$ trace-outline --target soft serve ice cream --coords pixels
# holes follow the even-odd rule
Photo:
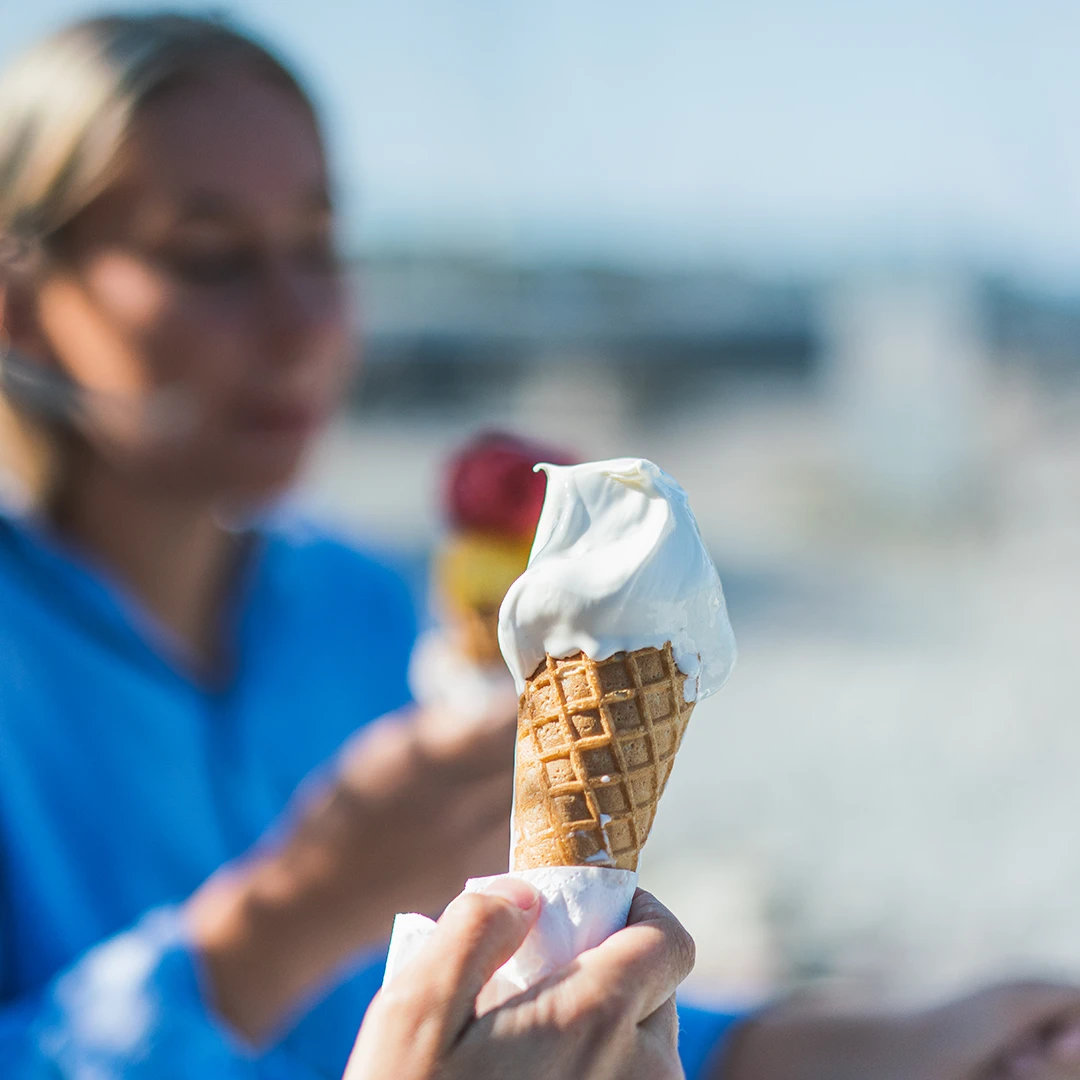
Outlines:
[[[567,657],[579,651],[595,661],[648,646],[660,648],[670,641],[678,667],[687,677],[684,689],[687,700],[700,700],[719,690],[729,676],[735,657],[735,645],[718,574],[703,543],[685,491],[658,466],[644,459],[626,458],[568,466],[539,465],[548,475],[548,489],[527,569],[508,591],[500,612],[499,642],[520,694],[546,656]]]
[[[635,871],[695,704],[720,688],[730,673],[736,651],[721,586],[682,488],[652,462],[631,458],[561,467],[544,465],[550,479],[527,569],[510,588],[500,610],[500,644],[519,691],[511,865],[516,870],[550,867],[593,867]]]

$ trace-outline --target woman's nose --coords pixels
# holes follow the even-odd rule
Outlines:
[[[313,342],[336,329],[342,307],[341,282],[337,274],[329,273],[313,273],[282,254],[267,258],[264,266],[262,319],[270,354],[287,363],[302,359]]]

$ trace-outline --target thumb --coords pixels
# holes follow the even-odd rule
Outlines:
[[[479,892],[462,894],[447,907],[423,952],[393,983],[391,989],[401,1008],[402,999],[415,1024],[437,1045],[429,1047],[438,1059],[457,1039],[473,1017],[477,998],[499,967],[516,952],[535,923],[539,913],[539,894],[529,883],[509,876],[500,876],[486,883]]]
[[[499,967],[516,952],[539,915],[539,893],[524,881],[507,876],[489,880],[480,892],[463,894],[450,903],[422,951],[373,1000],[361,1028],[345,1074],[345,1080],[379,1080],[391,1074],[402,1079],[432,1076],[473,1017],[477,997]]]

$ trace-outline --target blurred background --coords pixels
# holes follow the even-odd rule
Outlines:
[[[426,559],[440,528],[437,494],[442,461],[468,435],[491,424],[565,444],[584,457],[650,456],[686,486],[724,581],[741,656],[729,687],[697,710],[643,864],[643,878],[687,923],[700,944],[695,991],[718,1001],[748,1002],[789,986],[830,979],[891,1000],[915,999],[1015,971],[1080,974],[1080,861],[1072,831],[1080,817],[1078,690],[1080,557],[1080,69],[1075,62],[1080,6],[1061,0],[896,3],[681,0],[549,0],[543,3],[244,0],[219,9],[281,47],[302,69],[326,111],[362,321],[364,363],[350,407],[325,440],[299,498],[354,536],[396,553],[423,601]],[[1,0],[0,62],[47,29],[96,8],[82,2]]]

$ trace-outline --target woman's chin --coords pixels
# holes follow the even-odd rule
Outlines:
[[[257,508],[279,500],[299,481],[313,440],[276,438],[229,441],[207,438],[201,445],[191,446],[187,454],[141,460],[135,471],[141,483],[158,497],[174,495],[184,501],[207,502],[236,507]]]
[[[240,463],[218,475],[222,481],[218,490],[222,498],[232,504],[252,508],[256,508],[277,502],[292,489],[300,477],[306,454],[301,450],[290,454],[266,454],[256,460]]]
[[[229,501],[255,509],[271,505],[281,500],[295,487],[299,474],[299,469],[290,472],[249,478],[233,486],[228,495]]]

